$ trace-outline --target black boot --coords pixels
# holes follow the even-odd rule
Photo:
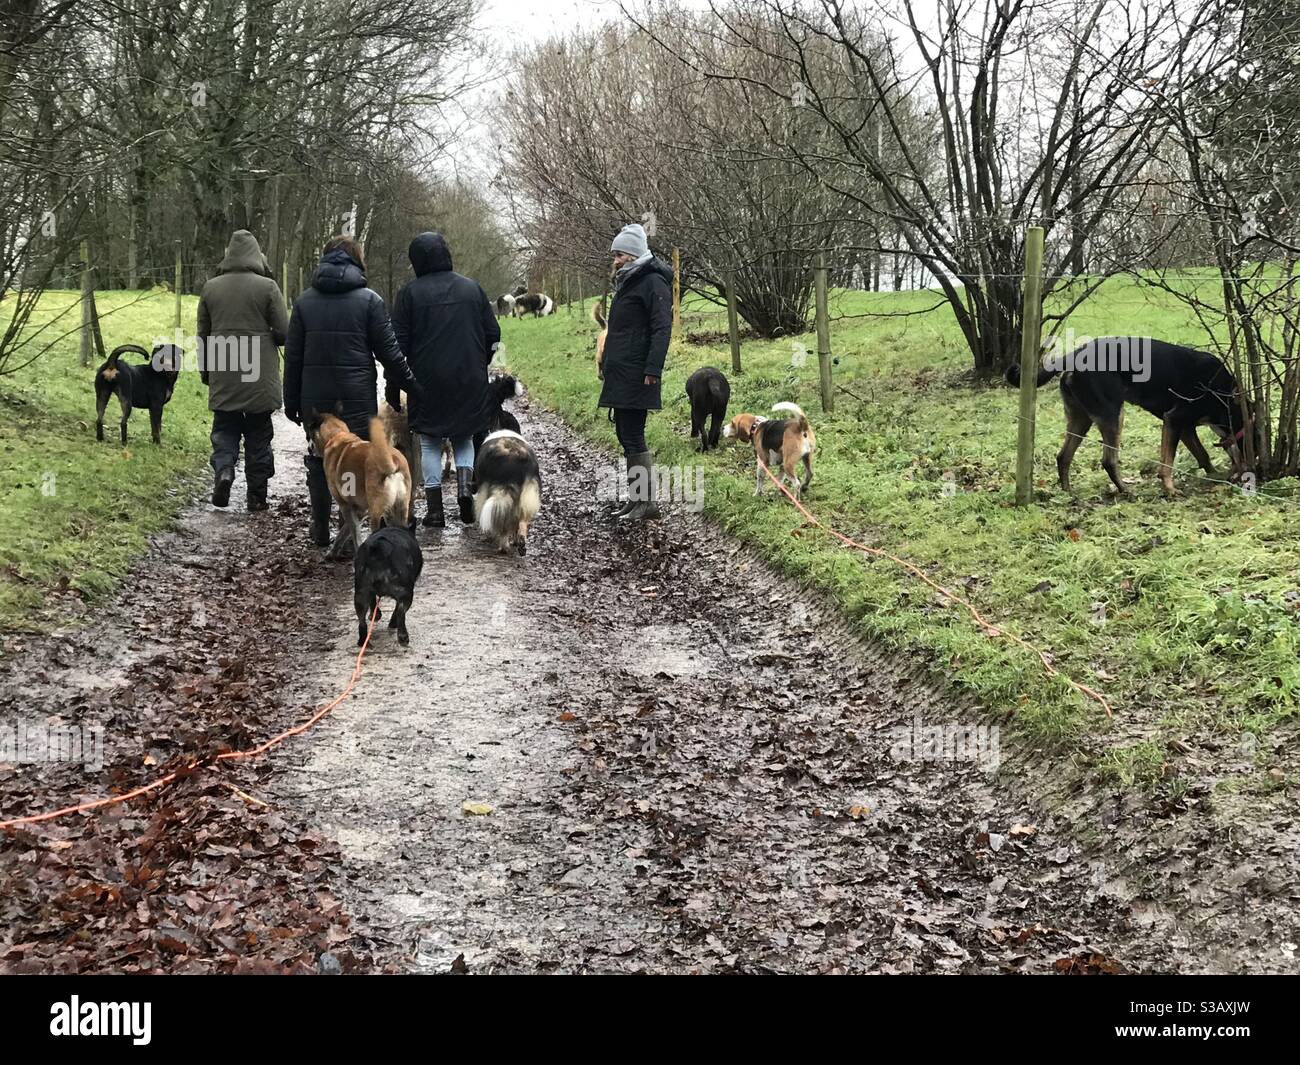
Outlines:
[[[622,523],[657,519],[661,517],[659,507],[654,498],[653,469],[653,453],[646,451],[628,457],[629,483],[629,494],[633,505],[617,516]]]
[[[474,508],[473,469],[468,467],[457,467],[457,500],[459,505],[461,522],[466,525],[471,525],[475,522]]]
[[[307,455],[304,460],[307,470],[307,481],[311,512],[310,538],[313,544],[326,548],[330,544],[329,531],[332,501],[322,459],[317,456]]]
[[[426,512],[422,523],[424,527],[442,528],[446,525],[442,492],[440,485],[438,488],[425,488]]]
[[[211,502],[215,507],[224,508],[228,506],[235,473],[233,467],[224,467],[216,472]]]
[[[265,511],[269,508],[267,484],[262,484],[258,486],[249,486],[247,492],[247,510],[251,513]]]

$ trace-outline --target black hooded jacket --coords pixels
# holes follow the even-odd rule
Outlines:
[[[603,384],[598,406],[620,409],[659,409],[661,405],[661,383],[645,384],[645,377],[661,378],[671,337],[672,321],[671,283],[673,275],[672,267],[653,257],[634,268],[618,287],[609,309],[603,364]]]
[[[385,381],[408,389],[416,383],[395,337],[383,299],[369,288],[360,266],[342,249],[324,254],[308,288],[294,301],[285,348],[284,409],[294,419],[311,411],[340,414],[354,432],[368,437],[369,419],[378,413],[376,359],[384,366]]]
[[[416,277],[402,288],[396,299],[393,319],[397,338],[424,393],[410,400],[409,421],[412,430],[435,437],[463,437],[486,428],[490,411],[487,368],[500,338],[500,327],[487,295],[477,282],[453,271],[449,247],[441,234],[426,232],[418,235],[409,245],[409,257]]]

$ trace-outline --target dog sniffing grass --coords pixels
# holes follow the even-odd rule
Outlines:
[[[93,355],[90,367],[80,367],[78,340],[75,330],[37,361],[0,380],[0,630],[26,627],[52,588],[71,587],[93,599],[109,593],[152,534],[167,527],[201,481],[209,449],[210,416],[205,393],[196,373],[182,372],[167,410],[161,446],[150,442],[148,412],[141,412],[142,428],[123,449],[115,440],[96,443],[94,375],[102,360]],[[175,297],[161,289],[156,293],[111,291],[97,294],[106,351],[126,342],[150,346],[154,337],[172,333]],[[29,329],[53,322],[43,335],[46,341],[74,328],[79,319],[78,292],[47,292],[36,311]],[[184,297],[182,327],[192,333],[197,298]]]
[[[1024,509],[1013,507],[1018,394],[1003,384],[974,384],[956,322],[931,293],[838,293],[833,316],[919,312],[907,318],[846,317],[832,323],[836,410],[821,412],[815,336],[743,342],[741,375],[731,374],[725,312],[699,299],[684,306],[684,332],[722,336],[711,345],[675,344],[664,377],[665,411],[651,414],[647,432],[658,464],[705,466],[705,511],[788,573],[830,595],[862,631],[949,675],[1036,747],[1061,754],[1088,749],[1088,761],[1121,787],[1168,781],[1176,751],[1154,775],[1152,750],[1189,735],[1230,738],[1291,725],[1300,709],[1300,496],[1293,481],[1262,486],[1291,500],[1251,498],[1235,488],[1204,483],[1191,455],[1179,454],[1175,479],[1185,496],[1165,501],[1153,459],[1160,451],[1161,423],[1138,412],[1126,421],[1123,449],[1130,498],[1109,501],[1099,443],[1083,444],[1074,460],[1074,498],[1057,487],[1055,458],[1065,424],[1060,398],[1045,391],[1038,402],[1035,477],[1041,503]],[[684,382],[693,370],[708,364],[728,368],[732,411],[765,410],[778,400],[796,401],[817,425],[817,477],[804,502],[839,530],[910,559],[996,620],[1050,651],[1061,671],[1104,692],[1117,708],[1113,725],[1069,687],[1046,676],[1034,656],[982,635],[968,615],[892,565],[843,550],[812,528],[781,498],[753,499],[753,449],[726,445],[702,457],[694,452]],[[600,387],[591,361],[596,328],[586,316],[561,310],[545,321],[503,322],[514,371],[524,376],[539,401],[559,411],[571,425],[616,453],[612,429],[593,401]],[[1078,334],[1134,333],[1192,345],[1206,343],[1202,328],[1181,305],[1118,279],[1069,319]]]

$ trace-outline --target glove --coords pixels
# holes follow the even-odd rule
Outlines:
[[[386,384],[385,391],[385,401],[388,406],[396,412],[400,413],[402,409],[401,402],[401,388],[395,384]]]

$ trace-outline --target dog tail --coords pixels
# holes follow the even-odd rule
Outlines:
[[[781,402],[773,405],[772,411],[786,412],[795,415],[801,430],[806,431],[809,427],[808,419],[802,409],[796,404],[792,402]]]
[[[1007,368],[1004,375],[1006,381],[1013,387],[1019,387],[1021,380],[1021,369],[1018,361],[1013,361]],[[1050,369],[1040,366],[1035,384],[1039,388],[1061,372],[1059,368]]]
[[[107,367],[116,368],[119,357],[123,354],[129,352],[136,353],[146,358],[150,358],[150,352],[138,345],[134,344],[124,344],[116,347],[108,354],[106,362]]]
[[[506,485],[493,485],[488,487],[478,507],[478,523],[482,532],[490,537],[501,538],[518,526],[520,505],[519,489]]]
[[[607,321],[603,299],[594,303],[591,312],[591,318],[599,328],[603,329],[607,326]]]
[[[372,457],[378,457],[378,471],[384,478],[399,472],[400,468],[397,458],[398,454],[389,437],[388,427],[382,417],[376,416],[370,420],[369,437]]]

